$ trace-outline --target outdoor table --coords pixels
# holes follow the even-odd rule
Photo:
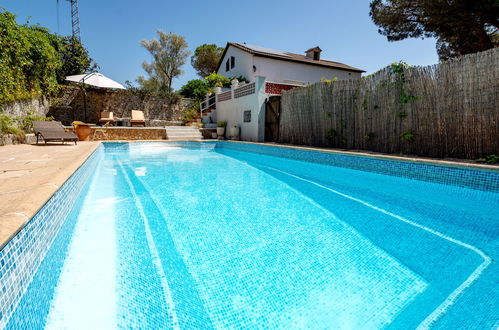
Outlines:
[[[127,127],[130,126],[130,122],[131,118],[116,118],[116,125],[119,126]]]

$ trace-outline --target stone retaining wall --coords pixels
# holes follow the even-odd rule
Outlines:
[[[0,134],[0,146],[10,145],[21,144],[32,144],[36,143],[36,138],[34,134],[25,134],[21,135],[9,134]]]
[[[96,127],[92,127],[91,135],[90,136],[92,140],[106,141],[107,140],[166,140],[166,129],[159,127],[144,128],[138,127],[110,127],[105,129],[105,134],[98,132],[94,135],[95,130],[100,128]]]
[[[173,104],[166,98],[155,96],[147,96],[143,97],[125,90],[96,89],[92,88],[87,89],[87,112],[85,120],[83,98],[83,92],[80,88],[72,86],[65,86],[62,90],[57,102],[51,109],[49,115],[53,116],[67,125],[76,120],[92,123],[98,123],[98,113],[104,111],[109,111],[113,112],[115,118],[131,118],[131,110],[143,110],[146,121],[146,126],[155,126],[178,125],[182,124],[182,118],[184,111],[192,105],[192,100],[188,99],[182,99],[177,103]]]
[[[42,96],[37,98],[22,100],[0,106],[0,110],[3,110],[4,114],[6,114],[12,117],[22,117],[26,116],[29,112],[33,112],[39,115],[45,115],[49,112],[50,106],[50,102],[48,98]]]

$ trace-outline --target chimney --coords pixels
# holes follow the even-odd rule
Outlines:
[[[322,50],[321,50],[319,46],[316,47],[308,49],[305,53],[307,54],[305,56],[310,59],[315,60],[320,60],[320,54]]]

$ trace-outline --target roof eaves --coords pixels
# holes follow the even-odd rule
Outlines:
[[[303,64],[308,65],[312,65],[325,67],[334,68],[340,70],[348,71],[353,72],[357,72],[362,73],[367,71],[360,69],[353,67],[347,65],[342,63],[322,60],[320,61],[314,61],[314,62],[306,60],[298,59],[297,58],[280,56],[272,54],[260,53],[254,53],[255,56],[257,56],[275,59],[294,62]],[[344,68],[342,65],[348,66]],[[336,65],[334,64],[339,63]]]
[[[233,46],[239,49],[254,55],[257,56],[270,58],[277,59],[311,65],[333,68],[346,71],[362,73],[367,71],[352,67],[342,63],[326,60],[321,60],[317,62],[313,62],[309,60],[296,58],[303,55],[292,53],[286,52],[284,53],[290,54],[291,57],[283,56],[278,55],[269,53],[256,51],[244,46],[245,45],[233,42],[228,42],[225,49],[217,66],[216,72],[218,72],[229,46]]]

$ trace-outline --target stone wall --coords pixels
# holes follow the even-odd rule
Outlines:
[[[0,134],[0,146],[10,145],[17,144],[32,144],[36,143],[36,136],[33,134],[25,134],[21,135],[9,134]]]
[[[53,116],[67,125],[76,120],[92,123],[98,123],[98,113],[104,111],[109,111],[113,112],[116,119],[122,118],[129,119],[131,115],[131,110],[143,110],[146,121],[146,126],[154,126],[177,125],[182,124],[182,117],[184,112],[191,104],[193,100],[187,99],[181,99],[177,104],[172,104],[165,98],[154,96],[150,96],[142,97],[124,90],[95,89],[91,88],[87,89],[87,103],[86,120],[85,118],[83,98],[83,91],[77,87],[64,87],[56,105],[53,106],[49,114]]]
[[[131,127],[112,127],[106,128],[104,133],[99,132],[95,133],[95,130],[99,128],[92,127],[90,136],[91,140],[97,140],[101,141],[110,140],[166,140],[166,130],[163,128],[153,128]]]
[[[4,114],[6,114],[12,117],[22,117],[26,116],[28,112],[33,112],[40,115],[46,115],[49,111],[50,107],[50,103],[48,98],[43,96],[35,98],[24,100],[20,100],[12,103],[0,106],[0,110],[3,110]]]

